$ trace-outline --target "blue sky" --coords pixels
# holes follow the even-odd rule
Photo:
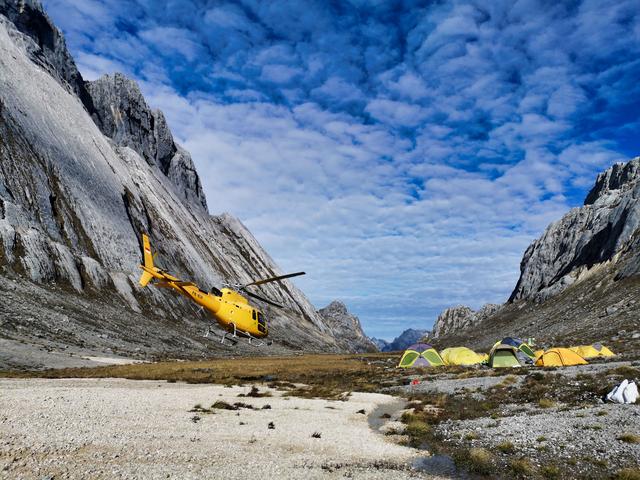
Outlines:
[[[176,138],[192,153],[202,179],[212,214],[228,211],[241,219],[284,270],[306,270],[308,275],[296,281],[318,308],[340,298],[359,316],[368,334],[391,339],[406,328],[430,328],[441,309],[461,303],[477,308],[486,302],[503,303],[517,281],[522,252],[549,224],[580,203],[600,170],[640,154],[640,5],[637,0],[548,2],[533,1],[441,2],[362,0],[338,1],[218,1],[44,0],[45,8],[62,31],[84,77],[90,80],[117,70],[137,79],[151,106],[163,109]]]

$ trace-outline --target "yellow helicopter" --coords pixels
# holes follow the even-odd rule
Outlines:
[[[246,295],[283,309],[283,306],[249,291],[245,288],[252,286],[256,286],[305,274],[305,272],[298,272],[256,281],[243,285],[236,285],[237,290],[229,288],[212,288],[210,292],[203,291],[195,283],[183,281],[154,265],[154,256],[152,252],[148,235],[142,234],[143,250],[143,264],[139,266],[143,271],[139,281],[142,288],[151,282],[157,287],[171,288],[199,305],[213,316],[225,332],[220,340],[223,345],[227,337],[234,345],[239,335],[248,338],[249,342],[266,338],[268,334],[268,326],[264,314],[249,304],[247,298],[239,293],[243,291]],[[205,335],[206,338],[214,331],[209,327]],[[229,339],[228,333],[233,334]],[[261,346],[264,342],[256,344]]]

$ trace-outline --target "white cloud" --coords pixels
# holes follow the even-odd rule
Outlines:
[[[382,98],[375,98],[369,102],[365,110],[375,118],[384,123],[393,126],[415,127],[423,122],[428,115],[428,111],[418,105],[404,102],[390,100]]]

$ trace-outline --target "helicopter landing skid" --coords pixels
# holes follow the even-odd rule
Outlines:
[[[225,340],[229,340],[231,342],[231,346],[235,346],[242,337],[245,337],[248,341],[247,343],[253,346],[258,347],[266,345],[269,346],[272,344],[272,341],[264,341],[257,338],[248,333],[237,330],[234,324],[233,326],[233,334],[229,335],[230,332],[224,332],[221,336],[220,343],[226,346]],[[207,330],[203,336],[205,338],[210,338],[210,334],[217,335],[217,333],[209,326]]]

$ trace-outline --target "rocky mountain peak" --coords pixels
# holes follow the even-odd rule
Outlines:
[[[25,35],[21,40],[30,60],[44,69],[66,89],[76,95],[90,113],[94,112],[91,98],[87,92],[83,78],[68,50],[63,35],[46,14],[40,2],[36,0],[0,0],[0,14],[7,18],[13,25],[16,30]],[[31,42],[24,42],[27,38]]]
[[[585,198],[584,205],[590,205],[596,202],[597,199],[613,191],[631,187],[636,182],[640,179],[640,156],[626,163],[617,163],[605,171],[599,174],[593,187]]]
[[[640,223],[640,184],[637,180],[640,167],[640,157],[623,164],[616,164],[599,175],[594,186],[587,196],[584,206],[572,209],[559,220],[549,225],[541,237],[533,242],[526,250],[521,263],[521,276],[510,298],[510,302],[525,299],[543,300],[555,295],[584,277],[594,266],[613,260],[616,255],[625,249],[634,238]]]
[[[94,109],[92,117],[105,136],[113,140],[116,145],[130,148],[136,152],[150,165],[155,166],[172,181],[180,195],[189,202],[207,208],[206,201],[198,174],[189,153],[176,144],[163,114],[160,110],[152,110],[148,105],[137,83],[118,72],[112,75],[105,75],[96,80],[86,84]]]
[[[338,300],[335,300],[321,310],[328,313],[335,314],[349,315],[347,307],[344,303]],[[358,317],[353,317],[356,318]]]
[[[322,318],[333,334],[339,346],[349,351],[362,352],[371,352],[378,351],[377,345],[368,338],[364,333],[358,317],[350,313],[344,303],[340,301],[333,301],[328,305],[317,312]]]
[[[478,324],[497,312],[501,306],[496,304],[486,304],[477,311],[475,311],[468,307],[461,305],[449,308],[443,311],[438,317],[434,325],[433,334],[434,338],[453,333]]]

